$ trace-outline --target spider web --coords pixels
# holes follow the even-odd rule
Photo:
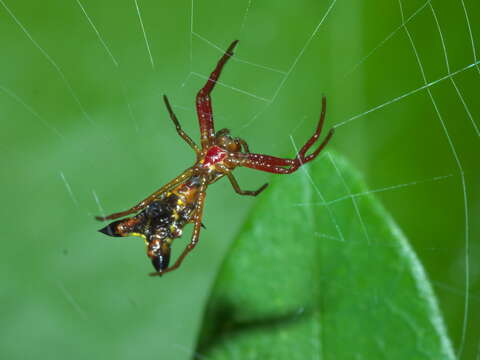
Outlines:
[[[480,84],[480,59],[477,54],[480,35],[480,5],[473,0],[441,1],[408,0],[374,1],[361,4],[337,0],[289,3],[248,0],[233,3],[185,1],[174,6],[149,0],[42,2],[0,0],[0,30],[4,35],[0,75],[0,106],[2,117],[2,162],[5,205],[2,216],[9,225],[3,244],[4,317],[9,326],[2,329],[2,350],[12,358],[22,357],[16,337],[32,338],[33,355],[67,352],[70,347],[50,341],[62,327],[64,343],[89,344],[77,353],[80,359],[91,350],[108,352],[113,343],[119,349],[118,358],[147,353],[153,341],[167,358],[189,358],[198,318],[187,313],[195,299],[205,299],[215,269],[252,201],[237,197],[226,184],[218,183],[208,196],[206,219],[208,238],[188,261],[198,273],[184,271],[162,279],[162,285],[131,274],[150,270],[136,241],[111,242],[92,235],[92,216],[124,208],[171,178],[192,162],[190,151],[177,139],[161,102],[161,94],[167,93],[185,130],[194,137],[197,131],[193,103],[194,95],[208,77],[214,63],[233,39],[241,40],[234,57],[222,75],[213,99],[217,124],[248,140],[253,151],[281,155],[292,154],[310,133],[319,115],[321,94],[328,95],[327,125],[337,128],[331,147],[346,156],[364,175],[370,191],[325,198],[314,178],[308,180],[318,196],[318,205],[329,207],[350,200],[360,222],[364,221],[355,199],[375,192],[405,232],[432,281],[458,359],[480,359],[479,290],[478,245],[480,216],[478,154],[480,143],[480,105],[477,94]],[[268,176],[240,170],[238,177],[243,188],[254,188]],[[168,337],[132,330],[116,318],[129,320],[140,329],[168,329]],[[336,234],[318,234],[324,241],[345,239],[341,226],[336,225]],[[333,161],[327,152],[319,161]]]

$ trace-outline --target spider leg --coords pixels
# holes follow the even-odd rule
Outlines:
[[[324,140],[316,150],[311,154],[306,157],[305,156],[306,153],[313,144],[318,140],[324,124],[326,112],[326,97],[322,95],[322,107],[319,121],[315,132],[312,136],[300,150],[295,159],[304,163],[313,160],[327,144],[331,137],[333,136],[334,130],[332,127]],[[300,162],[299,166],[303,165]]]
[[[233,156],[238,160],[238,165],[267,172],[281,174],[288,174],[296,171],[299,167],[315,158],[323,149],[327,145],[334,133],[334,129],[330,130],[327,135],[314,152],[307,156],[306,153],[318,140],[324,124],[326,109],[326,98],[322,97],[322,109],[319,121],[315,132],[305,144],[298,152],[294,159],[286,159],[262,154],[246,153],[238,153]]]
[[[208,184],[206,176],[201,178],[202,182],[201,186],[199,190],[199,196],[197,201],[196,210],[193,221],[194,223],[194,227],[190,243],[188,244],[172,266],[160,272],[149,273],[152,276],[161,276],[165,273],[170,272],[177,269],[182,263],[184,259],[190,251],[192,251],[197,244],[199,239],[200,233],[202,226],[202,218],[206,195],[206,189]]]
[[[239,186],[239,185],[234,176],[231,172],[229,172],[226,174],[230,181],[234,189],[238,194],[243,195],[257,196],[259,194],[268,186],[268,182],[263,185],[258,189],[254,191],[248,190],[242,190]]]
[[[233,50],[238,42],[238,40],[234,40],[220,60],[204,86],[198,93],[196,97],[196,102],[197,116],[198,114],[200,128],[202,149],[205,149],[210,143],[214,137],[215,133],[214,127],[212,110],[210,94],[214,87],[226,62],[233,54]]]
[[[160,194],[166,191],[184,181],[192,175],[194,169],[190,168],[184,172],[173,180],[166,184],[149,196],[136,205],[131,208],[127,210],[115,213],[109,215],[104,217],[100,216],[97,216],[94,218],[100,221],[111,220],[119,218],[130,214],[135,213],[144,208],[154,201]]]
[[[251,190],[242,190],[239,185],[236,179],[229,168],[224,165],[220,164],[215,165],[217,166],[218,171],[221,171],[222,175],[226,175],[228,178],[232,186],[237,193],[241,195],[257,196],[259,194],[268,186],[268,182],[263,185],[258,189],[253,191]]]
[[[166,95],[164,95],[163,98],[167,109],[169,113],[170,117],[174,124],[176,128],[176,130],[180,137],[182,137],[187,143],[195,152],[198,159],[199,153],[200,155],[200,150],[193,140],[185,133],[181,127],[176,115],[175,115]]]

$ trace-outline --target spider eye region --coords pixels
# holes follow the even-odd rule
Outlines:
[[[212,146],[207,152],[205,156],[203,165],[206,167],[209,167],[215,164],[220,162],[227,156],[227,152],[221,148],[217,146]]]

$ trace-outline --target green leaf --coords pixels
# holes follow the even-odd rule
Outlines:
[[[433,291],[422,266],[399,228],[348,164],[337,155],[328,153],[291,176],[275,176],[270,187],[263,193],[229,252],[215,283],[203,321],[197,353],[209,359],[455,359]]]

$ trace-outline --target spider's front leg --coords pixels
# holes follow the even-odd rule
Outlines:
[[[197,114],[199,121],[200,128],[202,149],[207,148],[213,140],[215,136],[212,108],[210,95],[218,79],[225,64],[233,54],[233,50],[237,44],[239,40],[234,40],[220,60],[204,86],[198,93],[196,99],[196,104]]]
[[[234,156],[238,163],[238,165],[276,174],[288,174],[296,171],[299,167],[315,158],[323,149],[327,145],[334,133],[334,128],[330,129],[327,135],[317,148],[317,149],[307,156],[306,153],[318,140],[324,124],[326,109],[326,98],[322,96],[322,110],[316,131],[298,152],[294,159],[285,159],[263,154],[245,153],[237,153]]]
[[[196,209],[193,222],[194,222],[194,227],[190,243],[188,244],[172,266],[162,271],[158,272],[150,273],[150,276],[161,276],[166,273],[177,269],[182,263],[184,259],[188,254],[195,247],[199,240],[200,231],[203,226],[202,222],[203,210],[205,205],[206,191],[208,184],[206,177],[201,177],[201,185],[199,191],[199,195],[196,206]]]

